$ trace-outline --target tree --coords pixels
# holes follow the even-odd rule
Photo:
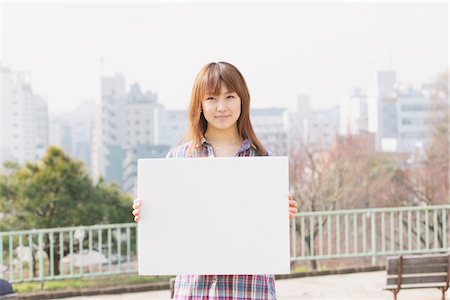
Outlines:
[[[295,148],[291,148],[290,157],[290,185],[294,190],[294,197],[300,204],[301,209],[307,211],[329,211],[339,209],[364,208],[376,207],[382,203],[387,203],[396,199],[398,190],[395,179],[398,173],[398,166],[394,160],[377,155],[370,145],[370,141],[374,134],[362,134],[358,136],[337,136],[331,149],[322,150],[310,145],[299,145]],[[323,218],[321,226],[317,218],[312,225],[310,217],[304,219],[305,230],[303,233],[304,241],[307,250],[315,248],[318,235],[319,227],[326,229],[327,218]],[[316,260],[311,260],[312,269],[318,269]],[[302,229],[298,221],[296,227],[296,232],[300,234]],[[335,235],[334,230],[328,234]]]
[[[450,147],[450,134],[449,129],[450,123],[450,111],[448,93],[449,92],[448,79],[449,73],[444,73],[437,80],[434,91],[431,98],[428,121],[429,129],[431,135],[430,139],[425,148],[423,153],[417,153],[414,157],[414,164],[408,168],[405,168],[399,178],[400,183],[403,187],[407,194],[405,198],[404,205],[433,205],[446,204],[450,203],[450,172],[449,163],[450,157],[449,153]],[[437,214],[438,232],[438,247],[442,247],[444,239],[446,238],[448,233],[442,231],[442,224],[444,221],[441,214]],[[431,221],[428,226],[430,231],[434,230]],[[425,221],[421,220],[421,226],[425,227]],[[422,238],[422,245],[426,241]],[[416,234],[415,229],[412,234]]]
[[[85,167],[81,162],[73,160],[59,148],[50,147],[42,160],[35,163],[28,162],[22,167],[10,161],[4,164],[5,171],[0,176],[0,210],[3,215],[0,230],[15,230],[36,228],[46,228],[126,222],[130,220],[130,212],[131,200],[129,196],[121,192],[116,184],[107,184],[101,180],[95,184],[91,180]],[[59,274],[59,262],[60,256],[59,247],[54,247],[54,274]],[[44,242],[44,249],[49,256],[50,250],[50,237],[46,236]],[[69,250],[68,243],[64,240],[64,256]],[[59,237],[55,236],[55,244],[59,243]]]

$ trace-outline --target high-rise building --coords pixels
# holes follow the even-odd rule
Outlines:
[[[378,122],[377,141],[379,151],[388,152],[404,152],[413,153],[424,148],[425,145],[430,137],[430,130],[428,121],[430,116],[431,100],[435,88],[431,85],[424,85],[417,87],[410,84],[403,84],[396,81],[395,71],[378,72]]]
[[[122,167],[124,171],[122,188],[126,192],[134,196],[138,195],[137,194],[137,185],[136,181],[137,177],[137,160],[143,158],[161,158],[166,156],[169,151],[171,147],[168,145],[158,145],[140,144],[136,146],[128,148],[125,152],[125,156]]]
[[[305,121],[310,117],[311,113],[310,100],[310,96],[305,94],[299,94],[295,105],[293,110],[288,113],[288,148],[297,147],[306,144],[305,133]]]
[[[338,106],[327,109],[315,110],[311,111],[310,116],[304,121],[305,133],[305,140],[307,145],[315,149],[320,150],[325,150],[330,149],[339,131],[340,116],[339,115],[339,107]]]
[[[72,138],[73,156],[78,159],[84,162],[87,167],[92,170],[92,145],[94,125],[95,109],[95,102],[90,100],[86,100],[79,105],[75,110],[73,114],[72,122]]]
[[[49,145],[54,146],[60,147],[68,154],[72,155],[72,130],[70,122],[68,118],[59,113],[60,114],[50,114],[49,119]]]
[[[180,144],[183,140],[187,132],[188,128],[187,111],[183,110],[157,110],[156,113],[157,122],[158,126],[156,140],[156,144],[161,145],[169,145],[170,147],[174,147]]]
[[[82,161],[90,171],[92,174],[92,143],[94,124],[94,119],[95,105],[94,101],[84,101],[72,112],[53,114],[50,115],[49,126],[49,144],[61,147],[74,158]]]
[[[431,96],[433,92],[433,87],[429,86],[423,86],[418,89],[411,86],[400,85],[396,87],[397,109],[397,130],[398,134],[397,141],[397,152],[407,152],[411,153],[423,150],[431,136],[429,121],[431,109]]]
[[[370,131],[369,130],[369,124],[368,105],[367,96],[365,92],[358,88],[355,88],[351,96],[345,99],[342,102],[340,106],[340,128],[339,133],[345,135],[354,135]]]
[[[303,94],[298,95],[296,104],[294,109],[288,113],[287,123],[288,133],[288,149],[300,149],[304,147],[308,147],[319,150],[326,150],[330,148],[339,131],[339,124],[340,116],[339,107],[335,107],[327,109],[313,110],[310,106],[310,99],[309,95]]]
[[[128,93],[125,88],[125,78],[121,75],[116,75],[112,77],[103,77],[101,81],[101,107],[97,114],[94,137],[93,161],[94,169],[94,177],[103,176],[107,182],[117,182],[120,186],[124,187],[125,179],[125,171],[124,166],[128,151],[132,152],[144,145],[155,145],[157,136],[157,112],[163,108],[157,101],[157,97],[156,93],[149,92],[143,93],[137,83],[132,84]]]
[[[379,71],[377,75],[378,101],[378,112],[377,145],[379,145],[379,150],[384,151],[396,151],[396,146],[398,133],[397,128],[397,109],[395,88],[396,80],[396,75],[395,71]]]
[[[8,160],[12,160],[22,164],[28,161],[33,161],[41,159],[47,149],[48,143],[48,114],[47,101],[42,97],[36,94],[32,91],[30,82],[31,74],[24,72],[19,72],[13,71],[6,67],[0,65],[1,72],[0,127],[0,164]]]
[[[256,108],[250,110],[250,116],[253,128],[261,143],[269,150],[278,155],[288,155],[287,134],[287,113],[286,109],[280,108]]]

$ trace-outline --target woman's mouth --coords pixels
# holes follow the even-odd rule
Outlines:
[[[223,116],[215,116],[215,118],[220,119],[225,119],[229,117],[231,115],[225,115]]]

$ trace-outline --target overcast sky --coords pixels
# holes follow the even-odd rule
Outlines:
[[[417,84],[431,81],[448,67],[448,6],[447,2],[433,3],[256,3],[83,3],[2,3],[1,59],[4,65],[15,70],[32,72],[32,89],[47,98],[50,112],[70,111],[85,99],[100,101],[100,77],[120,73],[125,76],[128,86],[137,81],[145,91],[150,90],[158,93],[159,101],[171,109],[186,109],[195,75],[203,65],[211,61],[229,61],[240,69],[249,84],[253,107],[292,107],[298,93],[310,94],[313,107],[328,107],[338,103],[356,87],[366,87],[374,78],[377,70],[387,70],[392,64],[399,80]]]

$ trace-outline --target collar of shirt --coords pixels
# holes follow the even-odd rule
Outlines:
[[[249,149],[250,149],[251,145],[249,139],[247,138],[245,138],[240,148],[237,153],[238,154],[243,152]],[[208,142],[204,136],[202,138],[202,145],[209,148],[212,148],[212,145]]]

